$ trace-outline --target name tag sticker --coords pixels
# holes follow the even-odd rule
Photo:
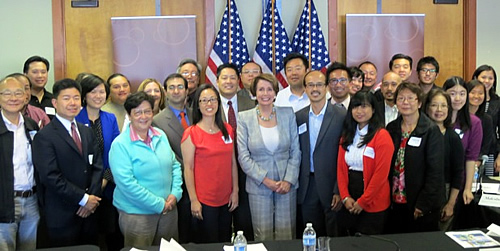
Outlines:
[[[45,113],[48,115],[55,115],[56,113],[56,112],[55,108],[51,107],[45,107]]]
[[[363,154],[363,155],[373,159],[375,158],[375,153],[373,148],[372,147],[368,147],[368,145],[365,149],[365,150]]]
[[[421,143],[421,138],[417,137],[411,137],[408,142],[408,145],[415,147],[419,147]]]
[[[225,136],[222,136],[222,140],[223,140],[225,144],[231,144],[233,142],[230,136],[229,135],[229,139],[227,140],[223,137]]]
[[[303,124],[299,126],[298,131],[299,135],[305,133],[307,131],[307,127],[306,123],[303,123]]]
[[[462,139],[464,135],[464,134],[461,129],[457,129],[459,128],[455,129],[455,132],[459,135],[460,139]]]
[[[89,154],[88,157],[89,164],[92,165],[93,163],[93,154]]]

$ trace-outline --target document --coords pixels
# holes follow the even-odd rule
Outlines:
[[[450,232],[446,232],[447,237],[448,236],[458,244],[464,248],[474,248],[489,247],[500,246],[500,243],[499,243],[478,229],[473,231],[464,231]]]

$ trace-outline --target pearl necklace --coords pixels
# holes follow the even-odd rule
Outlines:
[[[263,121],[269,121],[273,119],[276,113],[276,109],[273,105],[273,108],[271,114],[270,113],[269,117],[264,117],[261,113],[259,106],[257,106],[256,111],[259,118]]]

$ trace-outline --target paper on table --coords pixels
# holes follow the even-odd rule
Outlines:
[[[267,251],[267,250],[263,243],[258,243],[256,244],[248,244],[247,247],[247,251]],[[234,246],[231,246],[225,245],[223,248],[224,251],[234,251]]]
[[[465,248],[471,248],[488,247],[499,246],[500,244],[496,241],[479,230],[474,230],[472,231],[450,232],[446,232],[447,237],[448,236],[458,244]]]
[[[135,248],[131,248],[130,251],[145,251],[147,250],[143,250]]]
[[[159,251],[186,251],[185,249],[172,238],[169,243],[167,240],[166,240],[162,238],[161,240],[160,247]]]
[[[500,226],[497,225],[493,223],[487,228],[490,231],[487,234],[487,235],[496,237],[500,237]]]

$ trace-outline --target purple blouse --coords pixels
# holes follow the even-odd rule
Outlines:
[[[457,133],[461,139],[462,144],[464,149],[465,157],[466,162],[471,160],[474,161],[478,160],[483,136],[482,126],[481,121],[476,115],[470,114],[471,126],[465,133],[461,131],[458,121],[455,122],[454,129]]]

